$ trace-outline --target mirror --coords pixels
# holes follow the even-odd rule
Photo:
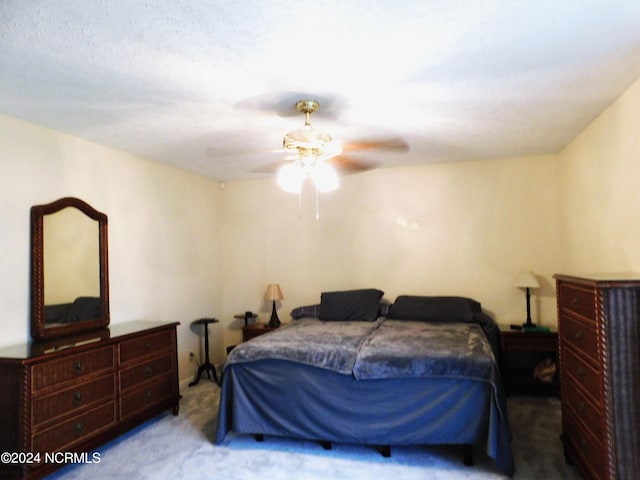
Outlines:
[[[31,336],[35,339],[55,338],[106,327],[109,323],[107,220],[106,215],[94,209],[84,201],[70,196],[45,205],[33,206],[31,210],[32,248]]]

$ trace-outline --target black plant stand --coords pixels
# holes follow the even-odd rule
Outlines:
[[[213,378],[216,383],[218,383],[217,373],[215,367],[210,363],[209,352],[208,325],[211,323],[218,323],[219,320],[212,318],[201,318],[191,323],[195,324],[204,325],[205,343],[205,362],[198,367],[197,378],[193,382],[189,383],[189,387],[197,384],[202,376],[203,372],[206,372],[208,378],[212,378],[208,375],[210,371],[213,375]]]

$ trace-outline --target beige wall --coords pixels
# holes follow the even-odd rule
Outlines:
[[[569,145],[560,155],[563,172],[562,194],[566,223],[567,265],[572,273],[606,271],[617,272],[640,272],[640,79]]]
[[[29,339],[29,317],[30,207],[66,196],[77,196],[108,215],[111,320],[113,324],[133,320],[179,321],[180,377],[185,378],[194,372],[187,353],[199,350],[198,336],[190,330],[190,321],[201,316],[215,315],[220,299],[216,285],[220,276],[215,241],[219,227],[217,205],[218,185],[206,179],[5,116],[0,116],[0,190],[2,198],[0,205],[0,302],[2,306],[0,346],[19,343]]]
[[[374,287],[384,290],[389,301],[400,294],[461,295],[476,298],[501,323],[522,323],[525,319],[525,295],[512,285],[521,270],[529,269],[538,274],[544,287],[533,297],[533,318],[541,324],[555,324],[555,302],[551,276],[562,262],[561,231],[558,164],[554,156],[543,156],[378,170],[345,177],[338,191],[320,196],[320,219],[315,221],[315,195],[310,187],[303,192],[301,217],[298,216],[298,196],[281,192],[273,179],[229,183],[221,194],[222,251],[221,266],[226,275],[223,284],[223,316],[229,323],[225,338],[228,345],[240,340],[240,321],[233,321],[233,314],[249,310],[260,311],[263,322],[269,319],[269,305],[260,299],[268,282],[280,282],[285,298],[279,310],[283,320],[294,306],[318,302],[322,290]]]

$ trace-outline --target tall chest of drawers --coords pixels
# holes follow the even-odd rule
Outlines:
[[[581,277],[565,275],[555,275],[557,291],[560,381],[562,409],[562,437],[567,459],[573,461],[586,479],[640,479],[640,280],[608,275],[593,277]]]
[[[61,339],[45,343],[33,343],[0,349],[0,451],[16,453],[14,461],[0,463],[0,478],[39,478],[64,465],[54,456],[57,452],[86,454],[99,445],[169,408],[178,414],[179,400],[176,330],[177,323],[165,324],[145,322],[130,322],[69,339]]]

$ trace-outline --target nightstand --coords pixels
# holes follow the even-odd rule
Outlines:
[[[558,336],[557,331],[547,332],[508,330],[509,327],[500,327],[500,349],[499,362],[506,393],[519,392],[542,394],[552,394],[559,396],[558,376],[556,371],[552,382],[543,382],[534,378],[534,367],[549,356],[555,363],[557,369],[558,359]]]
[[[252,325],[242,326],[243,343],[251,339],[272,331],[277,329],[275,328],[271,328],[265,325],[257,324],[250,324]]]

